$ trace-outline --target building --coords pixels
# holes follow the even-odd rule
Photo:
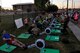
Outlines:
[[[18,11],[27,11],[25,12],[36,11],[37,10],[36,5],[35,7],[34,3],[22,3],[18,4],[14,4],[13,6],[13,10]]]

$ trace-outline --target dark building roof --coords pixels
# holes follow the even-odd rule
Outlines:
[[[20,5],[34,5],[34,3],[20,3],[16,4],[13,4],[13,6]]]

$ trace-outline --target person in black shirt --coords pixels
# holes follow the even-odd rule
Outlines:
[[[28,32],[30,34],[32,34],[32,29],[37,26],[34,24],[33,24],[29,27]]]

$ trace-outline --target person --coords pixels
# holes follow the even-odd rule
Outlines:
[[[28,25],[29,19],[27,18],[24,19],[24,24],[27,25]]]
[[[42,23],[44,30],[48,25],[48,21],[47,20],[43,20],[43,23]]]
[[[25,27],[30,25],[30,19],[28,18],[23,18],[24,29],[25,28],[27,28]]]
[[[67,26],[68,27],[69,20],[69,16],[65,15],[65,18],[63,28],[63,33],[67,32],[66,31]]]
[[[32,29],[37,26],[33,23],[33,25],[32,23],[28,29],[28,33],[31,34],[32,34]]]
[[[37,21],[41,23],[42,23],[43,19],[41,14],[38,14],[38,16],[36,16],[35,21]]]
[[[8,44],[10,44],[18,46],[22,48],[26,47],[25,46],[25,44],[24,44],[18,40],[14,38],[16,37],[15,36],[6,32],[6,30],[3,30],[2,33],[2,37],[3,41],[4,41]]]
[[[77,12],[75,12],[74,15],[74,21],[78,22],[79,17],[79,13]]]
[[[38,21],[37,19],[35,23],[36,25],[39,29],[42,29],[42,23],[38,22]]]
[[[40,35],[40,29],[36,27],[35,27],[31,30],[33,33],[33,35],[38,36]]]
[[[64,23],[64,15],[62,14],[60,15],[61,19],[61,23]]]

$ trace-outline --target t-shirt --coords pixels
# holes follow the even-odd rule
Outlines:
[[[9,39],[10,38],[10,34],[6,33],[7,34],[3,34],[2,37],[2,38]]]
[[[78,20],[78,13],[75,13],[74,18],[76,20]]]
[[[31,31],[34,27],[31,26],[31,28],[30,26],[28,30],[29,34],[32,34],[32,31]]]
[[[41,28],[42,26],[42,24],[38,22],[36,24],[38,28]]]

